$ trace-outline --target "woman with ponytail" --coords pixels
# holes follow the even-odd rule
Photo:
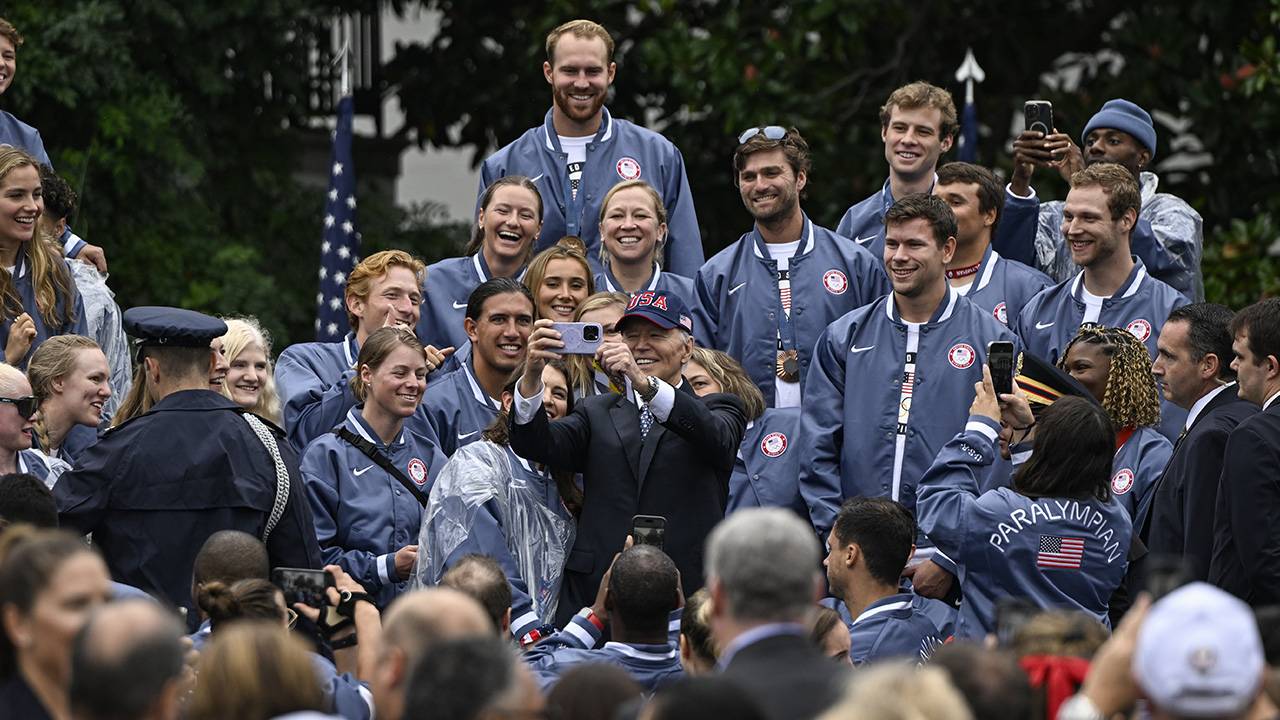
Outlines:
[[[110,372],[105,355],[94,340],[80,335],[64,335],[51,338],[40,346],[31,356],[27,374],[40,411],[33,422],[39,446],[44,453],[73,465],[79,452],[97,440],[97,429],[103,420],[104,406],[112,395]]]

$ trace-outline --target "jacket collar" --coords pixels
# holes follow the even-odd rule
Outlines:
[[[953,315],[960,295],[948,282],[947,293],[927,324],[934,324],[944,322]],[[892,291],[886,298],[885,304],[887,317],[891,322],[905,324],[896,311],[896,302]]]
[[[559,140],[559,136],[554,127],[553,120],[553,110],[549,109],[545,116],[543,129],[545,146],[548,151],[559,153],[563,152]],[[613,125],[611,115],[607,108],[602,106],[601,111],[602,115],[600,127],[590,145],[608,141],[612,138]]]
[[[349,429],[376,446],[385,447],[405,445],[405,432],[403,424],[395,439],[389,444],[384,444],[376,433],[363,417],[360,411],[363,405],[357,405],[348,410],[346,418],[346,424]]]
[[[621,285],[612,274],[610,266],[606,263],[603,268],[602,275],[603,283],[609,292],[627,292],[622,289]],[[652,274],[650,278],[643,286],[643,291],[656,291],[662,272],[660,266],[655,262],[652,267]]]
[[[811,252],[815,244],[815,237],[812,223],[806,214],[802,213],[803,223],[799,239],[804,241],[794,257],[806,255]],[[766,259],[771,259],[764,240],[758,229],[754,226],[749,235],[753,242],[753,248],[757,258]]]
[[[342,343],[346,362],[348,367],[355,368],[359,353],[359,346],[354,331],[347,333]]]
[[[1141,288],[1148,275],[1144,265],[1137,256],[1131,256],[1134,263],[1134,267],[1121,287],[1108,299],[1122,299],[1131,297],[1137,293]],[[1073,298],[1083,303],[1083,275],[1085,271],[1081,270],[1072,281],[1070,292]]]
[[[975,283],[971,287],[970,293],[976,292],[985,288],[990,282],[994,274],[995,267],[1002,258],[989,243],[981,261],[980,266]]]
[[[487,406],[487,407],[501,411],[501,407],[500,403],[489,397],[481,387],[475,377],[474,370],[474,361],[475,353],[474,352],[461,364],[461,368],[474,398],[476,402]]]
[[[483,249],[476,251],[472,257],[472,263],[477,276],[480,284],[492,279],[492,274],[483,256]],[[514,279],[522,282],[528,269],[526,265],[520,269]]]
[[[873,616],[910,608],[912,604],[912,598],[910,594],[896,594],[881,599],[867,606],[851,624],[855,625]]]

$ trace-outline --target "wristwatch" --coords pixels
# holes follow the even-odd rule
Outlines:
[[[651,401],[656,395],[659,389],[659,382],[657,378],[651,375],[647,377],[647,389],[637,388],[637,394],[647,403]]]
[[[343,590],[339,592],[339,601],[336,607],[337,613],[351,619],[354,615],[356,603],[362,601],[374,604],[372,598],[366,593]]]

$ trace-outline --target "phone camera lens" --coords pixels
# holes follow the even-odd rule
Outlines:
[[[595,326],[585,326],[583,329],[583,339],[589,342],[596,342],[599,338],[599,328]]]

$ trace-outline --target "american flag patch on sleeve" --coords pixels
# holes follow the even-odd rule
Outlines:
[[[1039,542],[1039,551],[1037,557],[1037,565],[1042,568],[1077,569],[1081,567],[1084,549],[1084,539],[1058,536],[1042,535]]]

